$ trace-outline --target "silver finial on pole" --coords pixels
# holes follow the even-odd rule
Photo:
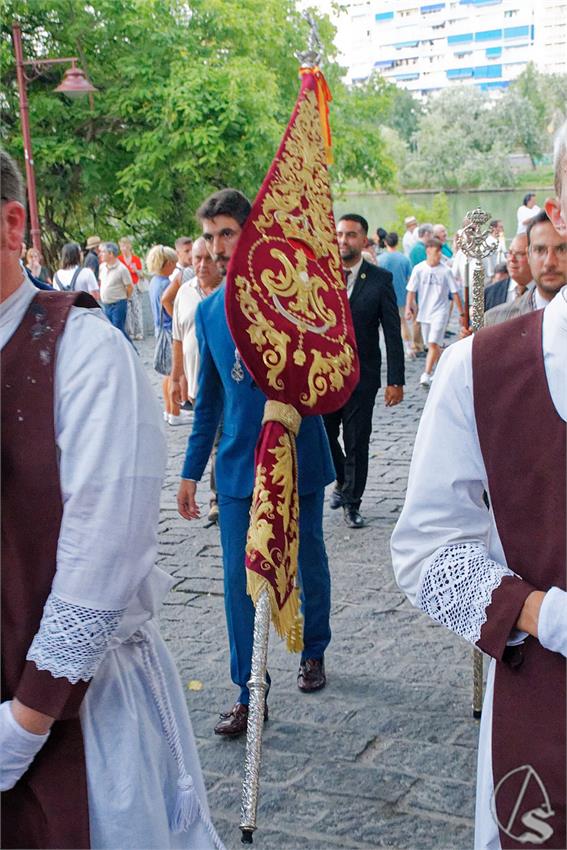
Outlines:
[[[489,242],[490,230],[483,228],[491,218],[491,214],[479,208],[466,212],[462,228],[459,232],[457,243],[467,258],[467,262],[476,261],[474,266],[472,292],[472,311],[471,328],[474,332],[483,326],[484,318],[484,294],[485,282],[482,261],[495,251],[497,247],[497,241]]]
[[[308,49],[305,51],[296,51],[295,56],[303,67],[313,67],[319,65],[323,54],[323,46],[319,34],[317,24],[313,16],[309,12],[305,11],[302,16],[310,26],[310,30],[308,38]]]

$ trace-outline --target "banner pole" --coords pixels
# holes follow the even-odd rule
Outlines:
[[[466,285],[470,287],[470,276],[469,265],[474,259],[471,293],[471,316],[466,315],[470,328],[473,333],[482,328],[484,321],[484,300],[485,278],[482,261],[496,250],[498,244],[496,240],[489,241],[490,231],[482,229],[491,219],[490,214],[479,208],[466,213],[458,239],[459,244],[466,257]],[[473,717],[477,719],[481,717],[483,696],[483,653],[475,647],[473,653]]]
[[[252,844],[256,823],[259,788],[259,776],[267,683],[266,679],[270,618],[270,603],[268,590],[263,590],[259,596],[255,611],[252,661],[251,666],[251,675],[248,685],[250,697],[247,731],[244,776],[242,790],[240,829],[242,833],[241,840],[243,844]]]

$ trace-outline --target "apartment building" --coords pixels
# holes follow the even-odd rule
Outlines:
[[[338,28],[337,42],[351,81],[364,80],[376,69],[389,79],[421,96],[462,83],[473,85],[486,92],[503,90],[519,75],[529,61],[534,61],[540,70],[567,73],[567,0],[449,0],[416,4],[415,0],[355,0],[348,4],[348,11],[335,21]]]

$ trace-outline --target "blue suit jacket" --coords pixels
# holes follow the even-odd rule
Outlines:
[[[236,498],[248,498],[253,492],[255,470],[254,452],[261,425],[266,398],[243,365],[244,379],[240,382],[233,381],[231,374],[235,359],[235,345],[228,327],[224,307],[225,283],[198,306],[195,323],[200,355],[198,390],[194,408],[194,421],[181,477],[200,480],[211,452],[217,428],[222,416],[222,433],[217,452],[215,472],[218,493]],[[335,474],[326,433],[320,415],[303,418],[297,441],[299,493],[303,495],[319,489],[334,480]]]

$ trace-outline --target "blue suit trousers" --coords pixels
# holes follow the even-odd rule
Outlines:
[[[248,681],[250,677],[253,642],[254,606],[246,591],[245,548],[251,502],[251,498],[241,499],[219,494],[218,499],[220,531],[223,554],[225,607],[231,664],[231,678],[240,689],[239,702],[247,705],[249,701]],[[330,619],[331,582],[322,528],[324,493],[322,488],[314,492],[300,497],[299,541],[299,578],[304,626],[304,646],[301,659],[322,657],[331,639]]]

